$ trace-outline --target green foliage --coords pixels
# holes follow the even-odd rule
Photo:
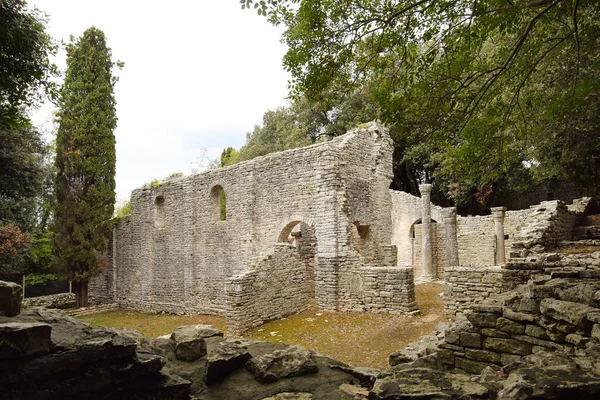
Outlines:
[[[56,275],[55,275],[51,273],[34,273],[30,274],[27,274],[25,277],[24,282],[26,286],[30,286],[40,284],[46,283],[46,282],[55,280],[57,279]]]
[[[106,247],[106,239],[112,228],[111,220],[115,201],[115,138],[113,133],[117,123],[114,94],[115,78],[112,73],[114,65],[103,32],[93,27],[84,32],[83,36],[76,40],[72,39],[67,48],[67,71],[60,95],[58,118],[59,125],[56,142],[56,166],[57,172],[55,184],[56,206],[54,252],[55,262],[61,274],[76,282],[78,305],[85,305],[87,301],[87,279],[101,273],[105,264],[101,254]]]
[[[46,178],[50,170],[44,161],[48,153],[47,146],[43,143],[40,133],[32,126],[27,116],[27,107],[37,104],[44,94],[53,95],[55,86],[51,79],[57,75],[56,67],[48,60],[56,51],[56,45],[52,39],[45,31],[46,18],[40,11],[27,9],[25,1],[19,0],[0,1],[0,221],[11,221],[25,232],[31,232],[44,222],[42,212]]]
[[[38,131],[27,122],[23,122],[20,127],[10,126],[0,121],[0,220],[12,221],[20,227],[24,232],[32,232],[38,223],[38,213],[43,194],[44,184],[48,169],[44,161],[48,151],[47,147],[43,142]]]
[[[115,218],[120,219],[131,214],[131,203],[130,201],[126,201],[116,207],[115,214]]]
[[[50,56],[56,53],[57,47],[54,41],[46,32],[46,18],[38,9],[28,9],[25,0],[2,0],[0,4],[0,115],[10,122],[18,124],[23,120],[22,107],[36,104],[45,93],[53,95],[55,86],[51,79],[57,75],[57,68],[50,61]]]
[[[31,237],[31,243],[30,250],[26,256],[27,272],[31,273],[48,274],[52,272],[52,248],[55,234],[51,231],[40,233],[39,232]]]
[[[306,99],[312,104],[339,104],[340,93],[368,92],[379,107],[379,118],[393,128],[396,145],[395,166],[405,166],[395,170],[395,181],[413,186],[424,181],[435,181],[436,187],[459,202],[467,202],[487,191],[477,189],[491,186],[489,202],[500,201],[498,187],[503,186],[504,196],[529,184],[532,180],[563,179],[582,182],[596,189],[600,171],[600,159],[598,112],[600,60],[600,10],[596,0],[553,0],[508,2],[496,0],[467,1],[461,0],[405,0],[392,2],[387,0],[342,2],[331,0],[286,0],[255,3],[244,1],[242,5],[258,4],[271,23],[286,25],[282,40],[290,48],[283,59],[284,66],[292,75],[290,90],[295,100]]]
[[[16,226],[12,224],[0,224],[0,275],[15,274],[19,274],[23,273],[22,262],[27,252],[29,245],[29,236],[21,232],[21,230]]]
[[[364,91],[348,95],[341,95],[334,101],[330,103],[312,103],[304,99],[296,99],[288,106],[265,112],[262,126],[255,126],[254,131],[247,134],[246,143],[240,150],[236,160],[243,161],[271,153],[309,145],[318,141],[344,134],[348,130],[355,127],[359,124],[373,120],[377,115],[377,106]]]
[[[222,151],[220,159],[220,167],[224,167],[227,166],[232,165],[238,162],[239,154],[239,152],[235,149],[231,147],[228,147]]]

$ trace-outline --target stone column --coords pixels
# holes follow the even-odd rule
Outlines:
[[[423,273],[420,280],[426,281],[430,281],[434,279],[433,272],[432,249],[431,239],[432,235],[431,228],[431,198],[432,184],[424,184],[419,186],[419,188],[421,193],[422,203],[422,249]]]
[[[504,223],[505,213],[507,209],[506,207],[492,207],[491,210],[494,221],[495,227],[496,250],[495,257],[495,265],[501,265],[505,264],[505,253],[504,230]]]
[[[444,208],[444,219],[445,241],[446,263],[447,267],[459,266],[457,231],[457,212],[455,207]]]

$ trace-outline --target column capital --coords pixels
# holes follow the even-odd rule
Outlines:
[[[502,206],[500,207],[493,207],[491,208],[492,216],[495,218],[504,218],[505,216],[505,212],[507,211],[507,207]]]
[[[423,184],[419,185],[419,190],[423,196],[424,193],[431,193],[432,189],[432,185],[430,184]]]

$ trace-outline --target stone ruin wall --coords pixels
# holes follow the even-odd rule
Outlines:
[[[414,269],[414,274],[417,279],[422,275],[422,234],[420,222],[421,218],[421,199],[408,193],[391,190],[392,202],[392,243],[398,247],[398,265],[412,265]],[[495,262],[495,244],[494,219],[490,214],[485,216],[457,216],[457,226],[458,250],[460,266],[493,266]],[[437,279],[444,279],[444,270],[446,265],[445,242],[445,230],[443,218],[444,208],[432,204],[431,210],[432,226],[432,242],[433,266]],[[525,210],[507,211],[504,221],[505,243],[505,258],[509,259],[511,243],[514,241],[518,231],[522,228],[532,211],[530,208]]]
[[[506,249],[509,254],[506,264],[501,267],[493,266],[480,267],[476,266],[464,266],[446,269],[446,279],[444,289],[445,300],[444,305],[446,314],[452,317],[458,314],[468,313],[484,300],[511,290],[523,284],[536,275],[544,274],[559,277],[564,273],[556,270],[566,265],[576,270],[573,276],[591,278],[579,269],[585,270],[590,262],[586,255],[562,255],[553,252],[562,240],[570,240],[578,213],[582,213],[586,210],[577,210],[577,202],[568,206],[561,201],[545,201],[526,210],[508,211],[505,221],[505,233],[510,237],[506,242]]]
[[[448,266],[446,260],[446,243],[443,208],[432,205],[432,220],[431,231],[433,271],[436,279],[444,280],[444,301],[445,313],[451,317],[470,312],[475,305],[524,283],[533,275],[537,274],[552,261],[544,252],[554,248],[562,241],[570,239],[577,212],[581,214],[587,203],[579,200],[567,207],[562,201],[546,201],[523,210],[507,211],[504,218],[505,255],[506,263],[500,266],[496,264],[495,222],[493,215],[481,216],[458,216],[456,220],[459,262],[458,266]],[[419,279],[423,272],[422,250],[421,199],[406,193],[392,191],[393,241],[399,249],[398,259],[401,264],[413,265],[415,278]]]
[[[113,248],[108,271],[91,282],[90,294],[118,303],[123,308],[157,312],[230,314],[240,321],[252,321],[250,325],[307,307],[307,298],[312,297],[321,309],[396,312],[415,309],[412,269],[396,267],[396,253],[391,241],[391,201],[388,188],[392,175],[392,144],[385,128],[373,123],[324,143],[272,154],[230,166],[190,176],[169,179],[158,186],[133,190],[131,200],[131,215],[123,219],[113,231]],[[286,251],[284,247],[273,250],[281,235],[299,223],[304,223],[314,229],[316,256],[314,260],[314,285],[305,285],[290,309],[269,309],[265,306],[275,299],[295,278],[283,272],[281,264],[272,262]],[[267,290],[253,275],[272,274],[273,283],[278,285]],[[226,193],[226,220],[220,220],[219,188]],[[243,293],[258,293],[252,300]],[[237,329],[244,324],[232,323]]]

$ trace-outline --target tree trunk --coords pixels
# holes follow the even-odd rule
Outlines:
[[[88,306],[88,282],[87,278],[86,280],[78,281],[73,281],[73,289],[76,295],[76,307],[79,308]]]

